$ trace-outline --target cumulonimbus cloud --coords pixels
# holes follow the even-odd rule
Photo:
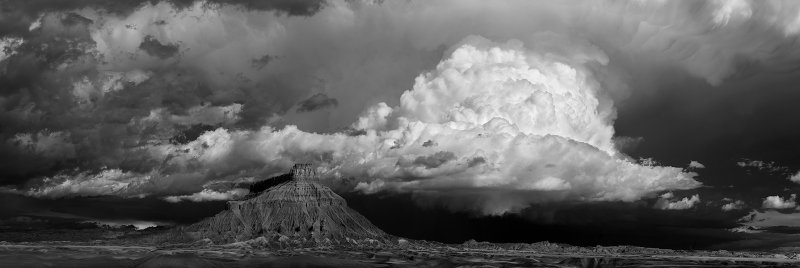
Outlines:
[[[221,128],[204,134],[185,145],[172,144],[148,147],[154,157],[165,158],[165,165],[178,170],[206,170],[211,173],[229,173],[255,164],[275,168],[288,166],[293,162],[315,162],[324,176],[330,178],[354,177],[361,182],[354,188],[365,192],[388,191],[423,192],[430,195],[441,196],[458,206],[464,196],[472,196],[481,201],[469,206],[484,213],[499,214],[524,208],[528,203],[564,200],[615,200],[632,201],[654,192],[672,189],[688,189],[700,185],[680,168],[641,165],[615,151],[613,144],[613,111],[602,109],[595,95],[599,89],[583,65],[591,61],[602,64],[606,60],[603,54],[595,50],[589,50],[597,58],[589,58],[587,53],[576,59],[568,56],[529,50],[519,41],[496,43],[480,37],[470,37],[453,49],[450,56],[441,62],[434,71],[420,75],[413,88],[402,94],[399,107],[389,108],[384,104],[378,104],[355,123],[353,127],[368,126],[361,135],[306,133],[292,126],[277,131],[267,126],[258,131],[231,131]],[[387,109],[377,117],[369,112]],[[437,147],[424,146],[429,141],[436,141]],[[476,158],[484,160],[473,165]]]
[[[406,191],[439,197],[456,206],[491,213],[514,211],[530,203],[564,200],[636,200],[653,192],[697,187],[694,175],[677,168],[635,162],[619,152],[614,143],[615,105],[625,96],[624,73],[645,65],[673,67],[716,85],[755,66],[768,70],[782,70],[797,59],[798,5],[791,2],[721,1],[697,2],[589,1],[566,4],[552,1],[507,1],[497,5],[481,1],[443,1],[389,1],[379,4],[363,1],[332,1],[299,18],[274,12],[198,2],[178,8],[168,3],[145,4],[122,14],[90,8],[42,13],[0,61],[1,83],[13,94],[2,97],[3,139],[22,154],[38,155],[35,145],[48,140],[36,133],[57,133],[65,153],[55,156],[76,158],[80,171],[44,176],[26,189],[39,195],[150,193],[182,196],[201,191],[205,181],[231,180],[244,176],[266,176],[286,170],[293,162],[314,162],[326,178],[356,178],[356,189],[366,192]],[[291,108],[320,92],[330,100],[324,109],[295,113]],[[141,49],[157,42],[173,52],[156,58]],[[608,55],[638,59],[636,66],[607,67],[616,60]],[[186,129],[213,130],[171,142]],[[64,23],[72,12],[88,20],[79,24]],[[35,67],[36,76],[22,72]],[[148,182],[131,184],[132,177]],[[110,169],[123,175],[108,174]]]
[[[316,162],[323,176],[331,178],[353,177],[360,181],[355,189],[366,192],[387,191],[425,192],[458,203],[463,196],[470,195],[484,201],[473,204],[478,211],[495,214],[518,210],[533,202],[565,200],[636,200],[649,193],[671,189],[688,189],[698,186],[692,175],[678,168],[641,165],[616,152],[612,145],[612,111],[602,110],[596,97],[597,85],[582,65],[590,61],[605,62],[604,54],[595,51],[597,58],[574,58],[528,50],[518,41],[499,44],[480,37],[470,37],[453,49],[451,56],[440,63],[434,71],[420,75],[413,88],[402,95],[400,105],[394,109],[380,103],[368,111],[353,126],[368,126],[361,135],[306,133],[292,126],[279,130],[266,127],[254,132],[219,129],[201,135],[198,139],[180,147],[173,145],[152,147],[153,154],[169,154],[167,165],[183,168],[209,169],[213,172],[231,172],[253,163],[275,168],[288,166],[293,162]],[[437,147],[424,146],[428,141],[436,141]],[[389,110],[376,117],[371,111]],[[470,164],[476,158],[484,159],[479,164]],[[508,193],[508,201],[499,193]]]

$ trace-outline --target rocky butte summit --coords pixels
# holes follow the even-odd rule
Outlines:
[[[209,240],[215,244],[227,244],[240,242],[265,246],[276,246],[285,247],[298,246],[355,245],[397,243],[397,238],[387,234],[375,226],[363,216],[347,206],[346,201],[329,188],[318,183],[318,178],[315,171],[310,164],[295,164],[290,174],[274,177],[251,186],[251,194],[241,200],[228,202],[229,208],[216,215],[189,226],[177,228],[178,234],[185,241]]]

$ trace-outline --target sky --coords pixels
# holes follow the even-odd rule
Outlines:
[[[626,244],[675,248],[755,249],[798,246],[800,210],[795,196],[800,188],[800,116],[800,92],[792,86],[800,82],[800,3],[789,1],[483,1],[475,0],[393,1],[318,1],[180,0],[84,1],[10,0],[0,5],[0,200],[0,225],[41,218],[101,222],[136,222],[143,226],[189,223],[224,210],[226,201],[246,196],[248,184],[285,173],[295,163],[313,163],[322,182],[344,196],[351,206],[389,233],[412,238],[457,243],[472,239],[497,242],[533,242],[544,240],[589,246]]]

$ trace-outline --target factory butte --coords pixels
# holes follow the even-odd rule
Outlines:
[[[202,241],[215,244],[246,243],[256,246],[275,247],[340,246],[354,246],[374,244],[398,244],[398,238],[385,233],[356,211],[348,207],[346,201],[329,188],[318,183],[318,178],[315,170],[311,164],[295,164],[289,173],[252,184],[250,194],[240,200],[228,201],[228,209],[216,215],[191,225],[178,227],[169,232],[164,242],[191,242]]]

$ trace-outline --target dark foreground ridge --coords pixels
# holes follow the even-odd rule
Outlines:
[[[216,215],[189,226],[176,228],[173,239],[188,241],[204,240],[216,244],[226,244],[240,242],[260,244],[264,246],[291,247],[375,244],[397,243],[397,239],[385,233],[356,211],[348,207],[345,200],[330,189],[318,183],[315,170],[308,164],[297,164],[291,169],[290,178],[279,176],[275,185],[270,185],[260,193],[248,196],[245,200],[230,201],[228,209]]]

